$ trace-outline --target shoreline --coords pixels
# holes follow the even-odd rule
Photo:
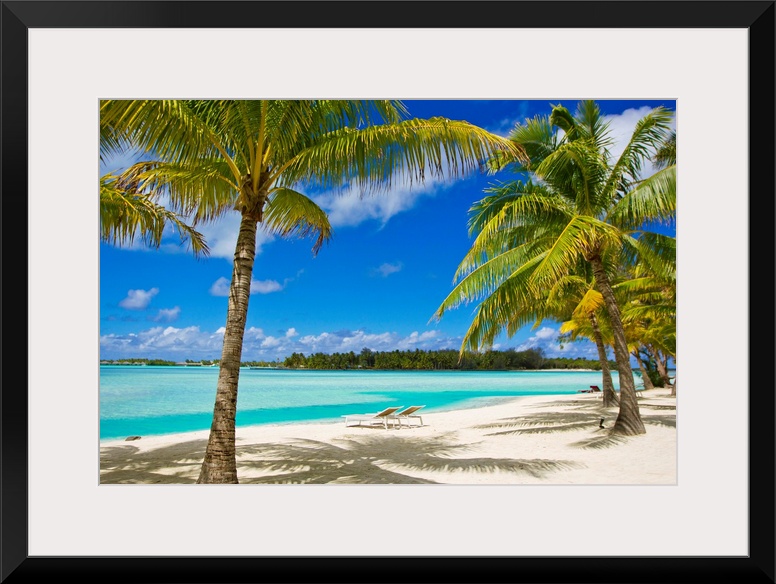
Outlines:
[[[396,428],[345,426],[344,421],[275,423],[236,428],[238,477],[241,484],[286,484],[295,483],[420,484],[676,484],[676,398],[670,397],[670,389],[640,390],[639,407],[648,433],[630,438],[608,435],[617,415],[618,407],[603,409],[599,394],[569,394],[514,397],[502,403],[422,414],[423,426]],[[100,440],[100,484],[184,484],[196,482],[210,430],[198,431],[142,437],[138,440],[112,439]],[[598,426],[603,416],[604,428]]]

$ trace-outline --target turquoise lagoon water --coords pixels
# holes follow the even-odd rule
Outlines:
[[[334,371],[254,369],[243,368],[240,373],[236,422],[237,427],[260,424],[340,420],[341,415],[379,411],[390,406],[424,405],[427,413],[484,405],[519,396],[563,394],[571,394],[594,385],[602,385],[601,372],[575,371],[521,371],[517,372],[445,371]],[[210,429],[218,372],[218,367],[110,366],[100,366],[100,439],[123,438],[130,435],[156,435]],[[617,372],[613,372],[614,386],[618,388]]]

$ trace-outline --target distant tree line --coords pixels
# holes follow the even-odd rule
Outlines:
[[[414,350],[375,351],[364,347],[358,354],[354,352],[328,354],[320,352],[312,353],[306,356],[302,353],[293,353],[282,361],[242,361],[241,367],[267,367],[297,369],[345,370],[352,369],[397,370],[504,370],[571,369],[586,369],[601,370],[601,361],[578,357],[574,358],[546,357],[541,349],[529,349],[521,352],[514,349],[484,351],[480,353],[468,352],[461,357],[458,350],[438,350],[434,351]],[[183,363],[158,359],[129,358],[117,360],[101,360],[101,364],[116,365],[140,365],[175,366],[180,364],[210,366],[219,360],[197,360],[186,359]],[[609,361],[611,369],[616,370],[616,362]]]
[[[99,364],[108,365],[140,365],[163,366],[178,366],[182,363],[173,361],[160,359],[136,358],[125,358],[116,360],[108,359],[101,359]],[[186,359],[183,363],[187,365],[200,366],[209,366],[218,363],[218,360],[196,360]]]
[[[565,358],[545,357],[543,351],[539,349],[520,351],[509,349],[501,351],[492,350],[479,353],[466,353],[461,357],[458,350],[446,350],[426,351],[418,349],[413,350],[375,351],[364,347],[359,354],[353,352],[328,354],[319,352],[306,356],[301,353],[294,353],[282,362],[285,368],[328,369],[422,370],[517,370],[556,369],[601,369],[600,361],[581,358]]]

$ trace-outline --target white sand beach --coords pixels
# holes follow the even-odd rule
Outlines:
[[[265,425],[237,428],[237,457],[239,482],[245,484],[439,484],[484,485],[499,484],[676,485],[676,398],[670,396],[670,389],[660,388],[639,392],[639,407],[647,432],[641,436],[627,437],[609,435],[617,415],[617,407],[603,409],[600,394],[520,397],[497,405],[439,412],[421,410],[423,425],[415,427],[345,426],[344,420],[336,422]],[[170,435],[142,437],[135,441],[107,440],[100,443],[100,484],[195,484],[208,438],[208,430]]]

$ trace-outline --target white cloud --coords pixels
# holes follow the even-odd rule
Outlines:
[[[229,294],[230,281],[224,277],[220,277],[212,284],[210,288],[209,293],[214,296],[228,296]]]
[[[102,335],[100,339],[100,346],[101,358],[137,357],[179,359],[192,358],[206,358],[220,355],[223,342],[222,336],[202,332],[197,326],[182,328],[168,327],[156,327],[134,334],[120,335],[116,334]]]
[[[263,280],[265,281],[252,280],[251,283],[250,290],[251,294],[266,294],[282,290],[284,286],[278,282],[273,280]]]
[[[436,331],[427,331],[419,334],[416,330],[407,337],[398,341],[397,346],[400,350],[404,350],[418,348],[421,346],[426,345],[437,337],[439,333]]]
[[[585,339],[573,342],[565,342],[561,345],[557,340],[558,334],[558,330],[549,326],[544,326],[514,349],[517,351],[525,351],[531,349],[541,349],[546,357],[571,357],[569,358],[581,357],[596,360],[598,359],[597,349],[593,343]]]
[[[363,330],[350,330],[328,331],[300,336],[296,328],[290,327],[283,336],[266,336],[261,328],[249,327],[244,333],[242,357],[243,361],[282,359],[297,351],[306,355],[318,352],[329,353],[339,352],[344,353],[352,351],[358,354],[364,346],[378,352],[419,348],[427,350],[458,349],[462,339],[449,337],[435,330],[421,332],[415,331],[408,335],[401,335],[395,332],[370,333]],[[213,332],[200,331],[199,327],[176,328],[169,326],[152,328],[138,333],[101,335],[100,340],[100,356],[104,359],[116,359],[129,357],[169,359],[174,360],[219,358],[223,347],[224,326]]]
[[[256,280],[251,281],[250,294],[266,294],[282,290],[286,286],[274,280],[266,280],[262,281]],[[209,290],[210,294],[214,296],[229,296],[230,282],[226,277],[219,277],[211,286]],[[287,282],[292,279],[286,279]]]
[[[537,339],[544,340],[553,338],[557,335],[557,331],[549,327],[544,327],[536,332],[535,336]]]
[[[179,316],[181,311],[180,307],[176,306],[176,307],[169,309],[160,309],[157,314],[152,320],[159,322],[172,322],[176,320]]]
[[[452,184],[452,180],[429,174],[422,183],[412,179],[405,173],[398,173],[394,175],[391,188],[371,193],[362,193],[358,188],[345,188],[338,191],[333,191],[312,197],[315,202],[327,212],[332,227],[355,226],[370,220],[377,221],[383,226],[394,216],[415,206],[423,196],[433,197],[442,192]],[[451,174],[445,171],[443,176],[447,177]]]
[[[397,262],[392,264],[390,263],[384,263],[378,267],[372,269],[372,275],[379,275],[383,277],[386,277],[401,270],[403,266],[402,262]]]
[[[247,327],[243,340],[242,361],[251,361],[283,359],[295,352],[307,355],[320,352],[328,354],[353,352],[358,354],[365,346],[374,351],[412,350],[459,350],[462,340],[461,336],[450,336],[438,330],[414,331],[408,334],[387,331],[379,332],[369,332],[362,329],[352,330],[323,331],[315,334],[302,334],[293,326],[277,336],[267,335],[259,327]],[[104,359],[116,359],[129,357],[169,359],[178,361],[186,359],[211,359],[220,357],[223,347],[224,326],[212,332],[201,331],[197,326],[183,328],[169,327],[156,327],[136,333],[104,335],[100,337],[100,356]],[[582,357],[597,360],[597,351],[594,344],[586,340],[565,343],[561,346],[557,340],[557,329],[549,326],[544,326],[514,349],[518,351],[541,349],[546,357]],[[493,349],[504,350],[514,345],[509,342],[494,344]]]
[[[244,340],[260,340],[266,337],[264,334],[263,329],[256,327],[248,327],[244,333]],[[218,330],[223,334],[225,331],[224,327]]]
[[[559,345],[555,340],[557,336],[557,330],[549,327],[543,327],[532,336],[526,340],[515,349],[518,351],[525,351],[525,350],[541,348],[547,352],[557,350]]]
[[[141,310],[146,308],[154,297],[159,293],[159,289],[155,287],[147,291],[139,289],[135,290],[129,290],[127,297],[123,299],[118,303],[120,307],[130,310]]]
[[[375,351],[383,351],[402,350],[412,348],[423,348],[429,350],[458,347],[461,340],[442,336],[436,331],[429,331],[422,333],[414,332],[405,337],[394,332],[371,333],[361,330],[352,331],[346,330],[332,332],[323,332],[317,335],[307,335],[300,338],[298,342],[299,348],[295,350],[307,354],[314,352],[332,353],[337,352],[359,352],[362,348],[367,347]]]

